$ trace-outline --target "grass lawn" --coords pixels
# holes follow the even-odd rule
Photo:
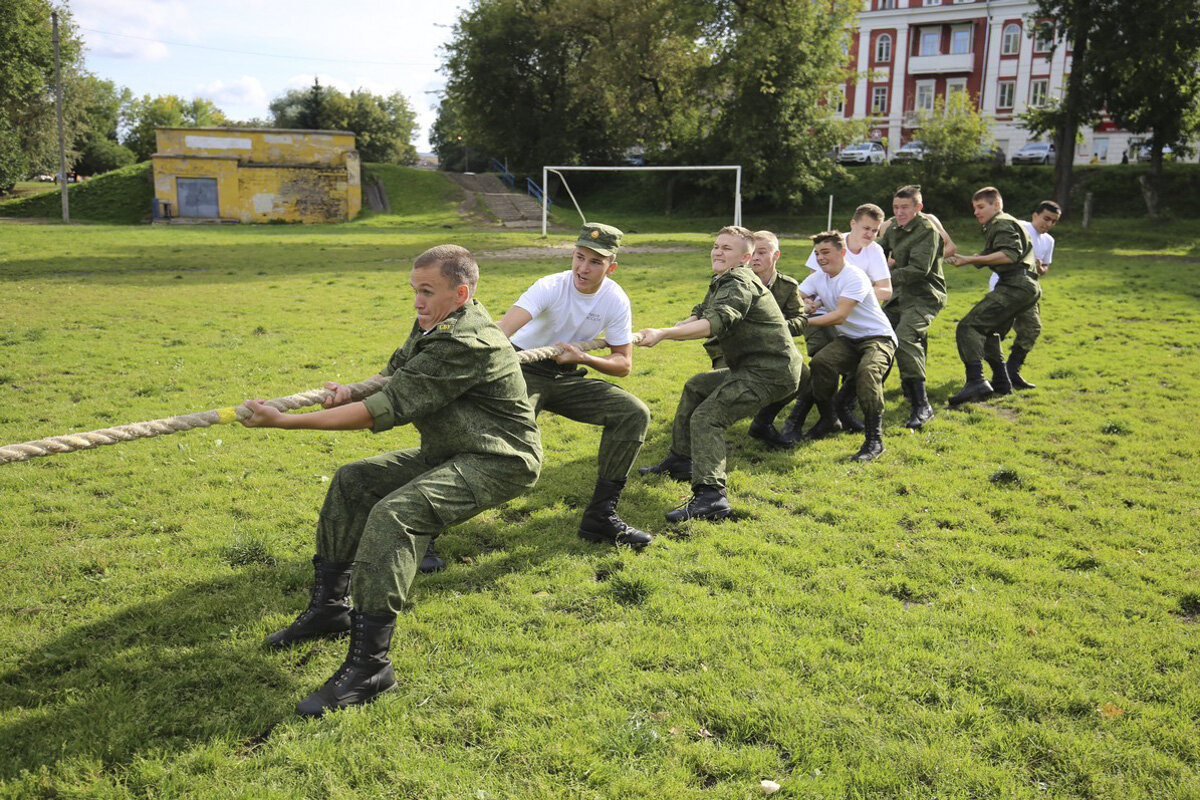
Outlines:
[[[307,602],[314,520],[330,477],[342,462],[417,443],[410,428],[382,434],[264,431],[225,426],[0,466],[0,797],[211,798],[751,798],[769,778],[794,798],[1200,798],[1200,474],[1194,398],[1200,395],[1200,223],[1099,219],[1090,233],[1064,222],[1043,300],[1044,335],[1023,371],[1038,389],[952,412],[944,402],[963,382],[952,327],[986,289],[986,273],[949,268],[950,304],[931,329],[931,393],[939,413],[922,434],[908,433],[897,378],[888,383],[884,456],[867,466],[846,462],[860,440],[842,435],[785,453],[764,451],[739,423],[728,433],[732,522],[666,528],[661,515],[686,499],[687,488],[665,479],[631,479],[620,510],[629,523],[661,534],[641,555],[591,546],[574,535],[594,479],[599,430],[550,416],[541,418],[547,466],[531,493],[448,532],[438,543],[451,568],[416,581],[413,606],[399,619],[392,652],[402,690],[369,707],[304,722],[291,709],[339,665],[346,645],[325,642],[278,654],[261,648],[262,635],[287,623]],[[535,233],[469,227],[436,174],[386,176],[395,212],[343,225],[178,227],[0,224],[0,445],[216,407],[374,375],[411,326],[410,259],[430,245],[453,240],[481,254],[480,300],[498,317],[536,277],[568,267],[567,257],[517,258],[509,251],[543,244]],[[636,326],[673,324],[705,293],[710,220],[654,225],[647,216],[626,243],[686,249],[626,253],[615,276],[633,299]],[[706,365],[698,341],[637,351],[634,374],[619,382],[649,403],[654,421],[639,464],[662,458],[682,381]],[[785,235],[783,270],[798,275],[807,249],[797,237],[825,226],[821,219],[771,219]],[[980,243],[965,203],[961,214],[939,212],[967,253]]]

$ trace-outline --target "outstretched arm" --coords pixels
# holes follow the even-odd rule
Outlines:
[[[335,430],[355,430],[372,428],[374,419],[363,402],[357,402],[310,413],[294,414],[285,413],[265,404],[261,399],[245,400],[245,407],[251,411],[251,416],[240,421],[245,427],[269,427],[286,429]]]

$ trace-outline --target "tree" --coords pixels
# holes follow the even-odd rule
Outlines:
[[[363,161],[410,164],[416,163],[417,153],[412,141],[416,134],[416,115],[405,97],[400,92],[387,96],[379,96],[362,89],[352,91],[348,97],[334,88],[321,85],[315,78],[313,86],[306,90],[292,90],[274,99],[269,106],[276,127],[315,130],[341,130],[353,132],[356,138],[356,146]]]
[[[55,71],[51,13],[58,9],[61,71],[64,99],[64,125],[67,143],[73,142],[82,119],[80,81],[82,70],[82,47],[68,10],[57,7],[48,0],[3,0],[0,4],[0,191],[11,187],[12,183],[35,171],[58,172],[58,144],[55,102]]]
[[[120,113],[121,123],[127,132],[123,144],[132,151],[138,161],[146,161],[155,152],[157,147],[155,129],[159,127],[200,127],[225,125],[227,120],[223,112],[209,99],[195,98],[189,101],[175,95],[161,95],[153,98],[147,94],[140,98],[134,98],[125,103]]]
[[[923,112],[918,115],[920,138],[926,148],[921,163],[922,181],[930,186],[948,178],[954,166],[977,160],[983,151],[994,143],[991,131],[991,124],[976,108],[974,103],[966,92],[954,92],[947,98],[938,97],[932,112]]]
[[[79,159],[74,163],[75,170],[84,175],[91,175],[115,169],[136,162],[136,157],[130,149],[119,143],[119,129],[121,108],[132,100],[131,91],[124,87],[118,88],[110,81],[102,80],[90,74],[83,77],[85,126],[75,140],[74,149],[79,152]]]

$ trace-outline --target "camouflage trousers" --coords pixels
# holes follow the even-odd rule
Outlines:
[[[956,337],[960,359],[966,364],[987,360],[997,360],[1002,358],[1000,342],[1012,327],[1017,316],[1033,307],[1040,300],[1041,288],[1038,282],[1025,275],[1022,280],[1000,283],[972,308],[959,322],[956,329]]]
[[[644,402],[624,389],[604,380],[586,377],[586,371],[575,367],[563,368],[551,361],[547,364],[536,362],[521,367],[536,414],[546,411],[583,423],[603,426],[597,459],[598,479],[618,481],[626,479],[643,444],[649,425],[650,413]]]
[[[928,345],[928,330],[933,320],[945,305],[934,300],[918,298],[909,299],[902,296],[891,300],[882,308],[892,326],[898,340],[895,355],[895,361],[902,379],[926,380]]]
[[[1035,304],[1027,310],[1018,314],[1012,324],[1012,330],[1014,334],[1013,349],[1018,349],[1028,352],[1032,350],[1041,333],[1042,327],[1040,316],[1040,302]],[[998,334],[993,334],[991,338],[997,339],[994,343],[989,341],[985,348],[985,358],[1001,357],[1002,353],[1000,347],[1002,337]]]
[[[671,449],[675,454],[692,460],[692,484],[725,487],[726,461],[725,431],[736,421],[751,417],[766,404],[784,399],[796,391],[796,383],[790,380],[785,383],[771,383],[724,368],[697,374],[686,382],[674,418]]]
[[[326,495],[317,526],[317,554],[334,563],[352,562],[351,597],[354,607],[363,612],[380,614],[400,612],[428,544],[443,530],[523,493],[535,483],[538,476],[520,458],[464,454],[442,462],[430,462],[416,449],[398,451],[344,465],[337,471]]]
[[[865,414],[882,414],[884,407],[883,383],[891,367],[896,347],[889,336],[873,336],[856,339],[838,337],[830,344],[822,349],[812,361],[812,387],[815,397],[822,401],[832,402],[837,392],[839,374],[850,374],[854,376],[858,401]]]

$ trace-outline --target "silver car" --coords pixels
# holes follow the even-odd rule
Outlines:
[[[869,142],[864,141],[852,144],[841,150],[837,157],[837,164],[883,164],[886,160],[886,153],[882,145],[877,142]]]
[[[1056,156],[1054,145],[1048,142],[1029,142],[1013,154],[1011,161],[1012,165],[1029,164],[1055,164]]]

